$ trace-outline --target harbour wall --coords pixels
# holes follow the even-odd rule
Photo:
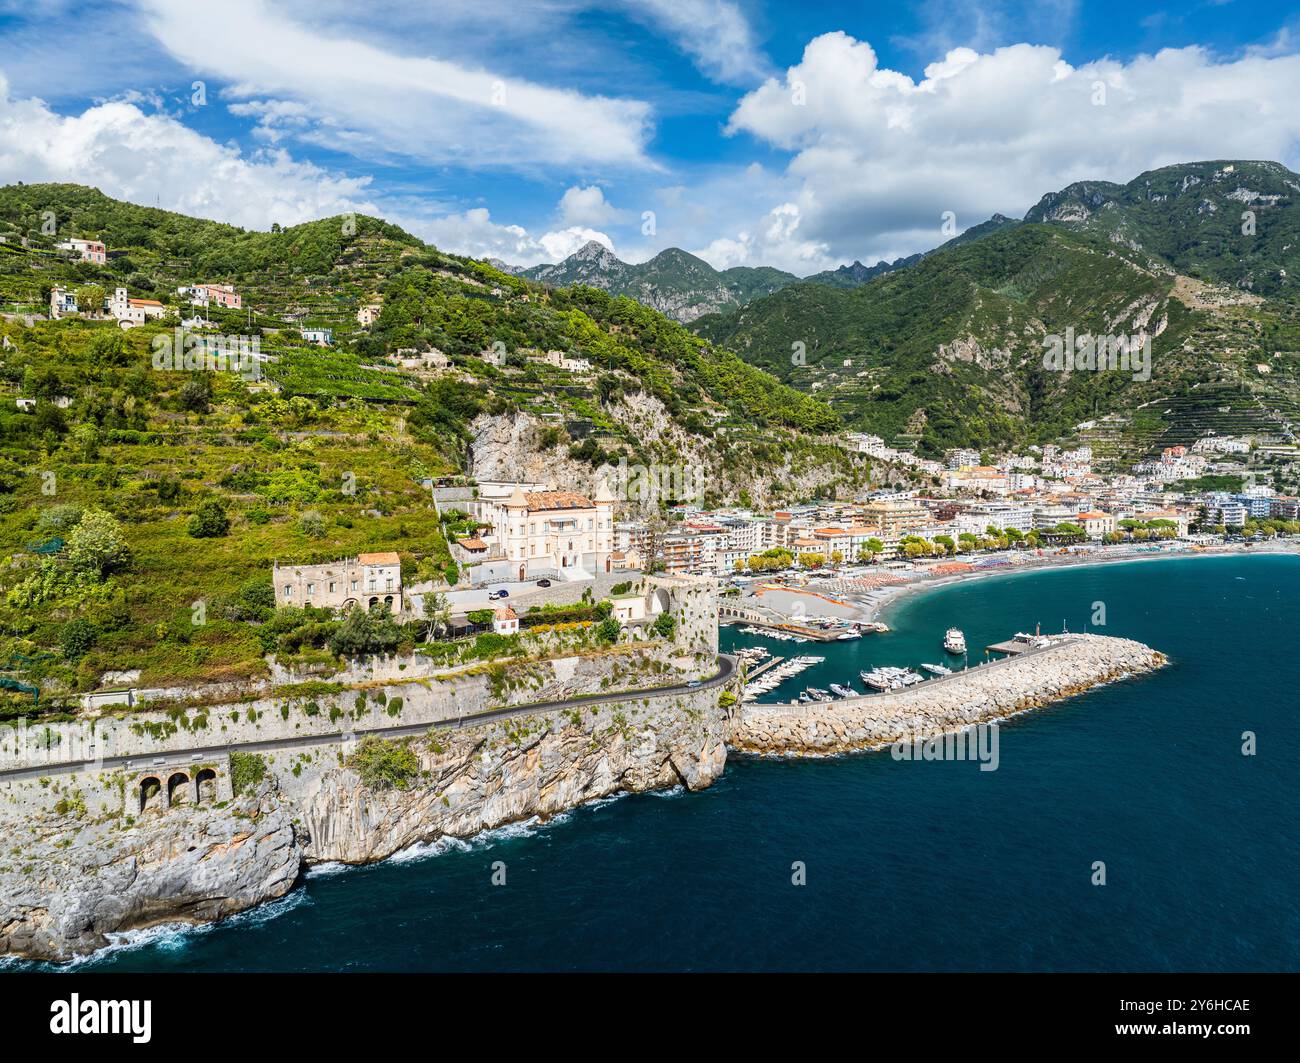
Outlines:
[[[928,738],[977,724],[990,722],[1076,695],[1098,685],[1157,669],[1167,663],[1165,656],[1137,641],[1107,636],[1081,634],[1056,639],[1047,647],[897,691],[827,702],[792,705],[746,704],[733,721],[730,744],[737,751],[792,756],[826,755],[883,748],[896,742]]]

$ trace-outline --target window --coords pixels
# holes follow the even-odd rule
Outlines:
[[[332,581],[329,585],[329,591],[331,594],[335,592],[336,588],[336,584]]]
[[[315,589],[314,584],[308,582],[306,590],[307,596],[313,596]]]
[[[291,585],[284,585],[284,597],[292,597],[293,590]]]
[[[393,579],[390,577],[385,580],[385,590],[393,590]]]

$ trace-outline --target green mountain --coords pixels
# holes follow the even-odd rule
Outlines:
[[[555,287],[582,284],[628,296],[678,321],[689,322],[702,315],[741,305],[797,281],[797,277],[771,267],[733,267],[720,272],[701,259],[677,248],[666,249],[644,263],[630,264],[620,260],[602,244],[591,241],[558,264],[537,266],[518,271],[518,275]]]
[[[462,474],[489,427],[511,436],[510,457],[537,461],[546,473],[587,489],[605,462],[661,468],[689,462],[709,469],[708,500],[744,497],[792,501],[864,479],[864,465],[819,437],[839,424],[832,410],[633,300],[587,286],[552,290],[469,259],[448,255],[375,218],[337,217],[263,234],[119,202],[77,185],[23,185],[0,188],[0,540],[7,554],[0,578],[0,660],[23,654],[26,681],[40,681],[46,691],[87,689],[107,670],[140,668],[145,685],[262,674],[268,650],[285,660],[325,660],[338,624],[322,616],[273,610],[267,600],[271,563],[325,561],[367,550],[397,550],[411,582],[457,576],[446,540],[465,529],[438,521],[425,481]],[[262,360],[247,374],[170,362],[179,315],[124,329],[95,313],[46,320],[50,288],[68,287],[88,312],[119,286],[187,316],[198,315],[175,291],[194,282],[229,282],[244,296],[243,309],[201,311],[213,325],[194,334],[257,345]],[[104,265],[79,262],[55,245],[69,237],[103,238],[113,257]],[[589,362],[590,372],[572,373],[537,356],[554,349]],[[299,333],[306,324],[334,330],[331,347],[309,345]],[[429,370],[408,356],[435,347],[450,364]],[[358,307],[383,306],[368,329],[357,324]]]
[[[854,263],[808,276],[804,282],[826,284],[840,288],[854,288],[878,276],[915,264],[927,255],[939,250],[974,240],[1005,227],[1019,225],[1018,221],[996,214],[987,221],[972,227],[933,250],[898,258],[891,262],[882,261],[868,267],[855,259]]]
[[[1277,163],[1254,161],[1211,161],[1170,166],[1147,172],[1123,186],[1106,182],[1081,182],[1046,196],[1026,214],[1026,221],[1061,224],[1147,253],[1160,266],[1170,266],[1195,279],[1229,284],[1264,295],[1296,295],[1300,290],[1295,261],[1300,251],[1300,177]]]
[[[1288,437],[1300,415],[1296,372],[1300,333],[1289,284],[1300,268],[1300,240],[1291,237],[1300,216],[1290,195],[1300,178],[1273,163],[1203,163],[1154,171],[1125,186],[1085,182],[1043,199],[1021,224],[998,218],[912,263],[848,290],[810,284],[793,285],[732,312],[697,320],[696,331],[795,386],[824,398],[850,424],[932,454],[957,445],[997,448],[1079,437],[1118,464],[1165,444],[1193,442],[1200,431],[1262,431]],[[1044,364],[1044,338],[1072,335],[1131,336],[1151,340],[1151,379],[1133,379],[1134,373],[1050,370]],[[1245,247],[1239,231],[1247,201],[1256,209],[1256,243]]]

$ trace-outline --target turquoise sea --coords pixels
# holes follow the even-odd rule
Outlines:
[[[545,825],[522,825],[463,843],[420,850],[369,868],[316,870],[287,898],[213,928],[153,931],[93,960],[81,969],[208,971],[766,970],[1294,970],[1300,967],[1300,702],[1293,665],[1300,645],[1300,557],[1237,556],[1149,561],[993,577],[902,600],[886,617],[894,632],[827,646],[769,643],[776,653],[825,653],[828,663],[782,691],[855,679],[861,666],[943,660],[939,642],[950,623],[964,628],[973,653],[1017,630],[1082,630],[1104,602],[1107,633],[1135,637],[1168,653],[1172,665],[1159,673],[1113,685],[1003,724],[998,771],[981,773],[974,763],[895,762],[887,752],[802,762],[730,759],[723,779],[705,792],[625,796],[573,811]],[[1245,731],[1256,734],[1257,755],[1241,755]],[[753,643],[753,637],[724,630],[724,645]],[[506,885],[492,886],[493,862],[505,863]],[[1095,861],[1106,864],[1106,885],[1091,884]],[[806,866],[806,885],[791,884],[794,862]]]

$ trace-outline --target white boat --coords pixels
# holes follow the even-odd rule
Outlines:
[[[924,670],[934,675],[939,676],[948,675],[952,674],[952,670],[941,664],[923,663],[921,666]]]
[[[946,633],[943,644],[944,649],[949,653],[958,655],[966,653],[967,649],[965,638],[963,632],[956,628],[949,628]]]
[[[844,698],[856,696],[856,692],[850,687],[836,683],[830,683],[830,689],[837,695]]]
[[[860,632],[854,630],[850,630],[837,635],[837,640],[843,641],[859,639],[862,637]]]

